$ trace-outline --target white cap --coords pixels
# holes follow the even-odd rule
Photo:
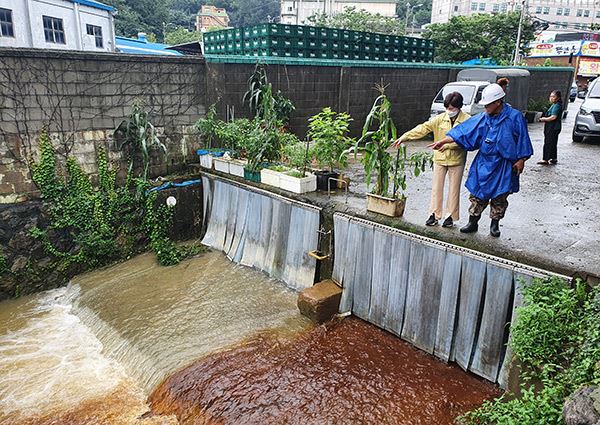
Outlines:
[[[506,94],[500,85],[493,83],[484,88],[482,92],[482,97],[479,104],[485,106],[505,97]]]

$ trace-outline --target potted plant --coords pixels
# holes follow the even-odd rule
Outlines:
[[[332,178],[338,179],[340,175],[334,168],[347,168],[347,149],[352,142],[347,136],[351,119],[348,113],[337,113],[327,106],[320,113],[315,115],[309,119],[309,130],[308,135],[314,142],[312,153],[318,165],[322,169],[315,173],[317,177],[317,189],[324,190],[333,189],[337,187],[337,182],[329,179]]]
[[[432,155],[427,152],[419,152],[407,158],[406,146],[401,145],[398,150],[394,161],[388,150],[397,137],[397,132],[391,116],[391,104],[385,94],[385,87],[377,85],[376,89],[379,93],[364,123],[361,137],[356,143],[354,152],[361,151],[363,154],[361,159],[365,172],[367,187],[369,188],[373,174],[377,173],[375,186],[373,190],[367,194],[367,210],[394,217],[401,216],[404,211],[406,198],[404,194],[398,194],[398,189],[406,190],[406,171],[409,166],[413,166],[417,177],[427,164],[432,164]],[[390,176],[393,181],[393,188],[391,192],[389,190]]]
[[[293,169],[283,172],[280,176],[280,188],[296,193],[303,193],[315,191],[317,187],[317,176],[306,171],[308,160],[310,156],[310,149],[308,141],[304,144],[298,141],[295,143],[286,145],[283,149],[283,154],[286,161]]]
[[[219,158],[214,158],[214,164],[215,170],[229,173],[241,177],[245,176],[243,169],[247,164],[247,160],[239,158],[243,148],[244,136],[252,130],[253,122],[247,119],[236,119],[229,122],[223,122],[217,128],[216,136],[226,151],[224,156]]]
[[[525,117],[527,122],[530,123],[538,122],[544,112],[550,107],[551,103],[548,99],[540,99],[536,100],[532,99],[529,99],[528,104],[528,110],[523,113]]]
[[[220,121],[216,119],[216,107],[213,103],[209,108],[205,117],[197,121],[196,126],[197,131],[200,133],[206,144],[206,149],[201,149],[197,151],[200,161],[200,165],[205,168],[212,169],[213,167],[213,160],[215,156],[222,156],[224,152],[223,150],[216,150],[212,148],[213,142],[217,140],[218,129],[221,125]]]
[[[280,181],[281,175],[285,172],[290,170],[289,167],[279,164],[273,164],[261,169],[260,173],[261,179],[261,183],[269,185],[276,187],[280,187]]]

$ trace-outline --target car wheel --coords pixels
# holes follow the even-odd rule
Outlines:
[[[582,136],[576,135],[573,131],[572,137],[572,141],[575,143],[579,143],[583,142],[584,136]]]

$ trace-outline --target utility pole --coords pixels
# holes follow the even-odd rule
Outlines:
[[[528,4],[528,0],[522,0],[522,6],[521,11],[518,28],[517,38],[516,42],[513,62],[513,66],[517,66],[518,65],[520,45],[522,29],[523,19]]]

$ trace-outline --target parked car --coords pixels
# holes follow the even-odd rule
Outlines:
[[[575,119],[572,135],[573,142],[582,142],[585,137],[600,137],[600,85],[596,79],[593,82],[589,84],[585,99],[580,108]]]
[[[570,102],[574,102],[577,96],[578,91],[578,87],[576,83],[574,82],[570,88],[569,99]]]
[[[455,91],[460,93],[463,97],[464,106],[463,106],[462,110],[470,115],[474,115],[484,111],[484,107],[478,104],[481,99],[481,93],[486,86],[490,84],[488,81],[460,81],[446,84],[438,93],[434,99],[431,106],[431,118],[446,111],[443,104],[445,96],[450,93]]]

